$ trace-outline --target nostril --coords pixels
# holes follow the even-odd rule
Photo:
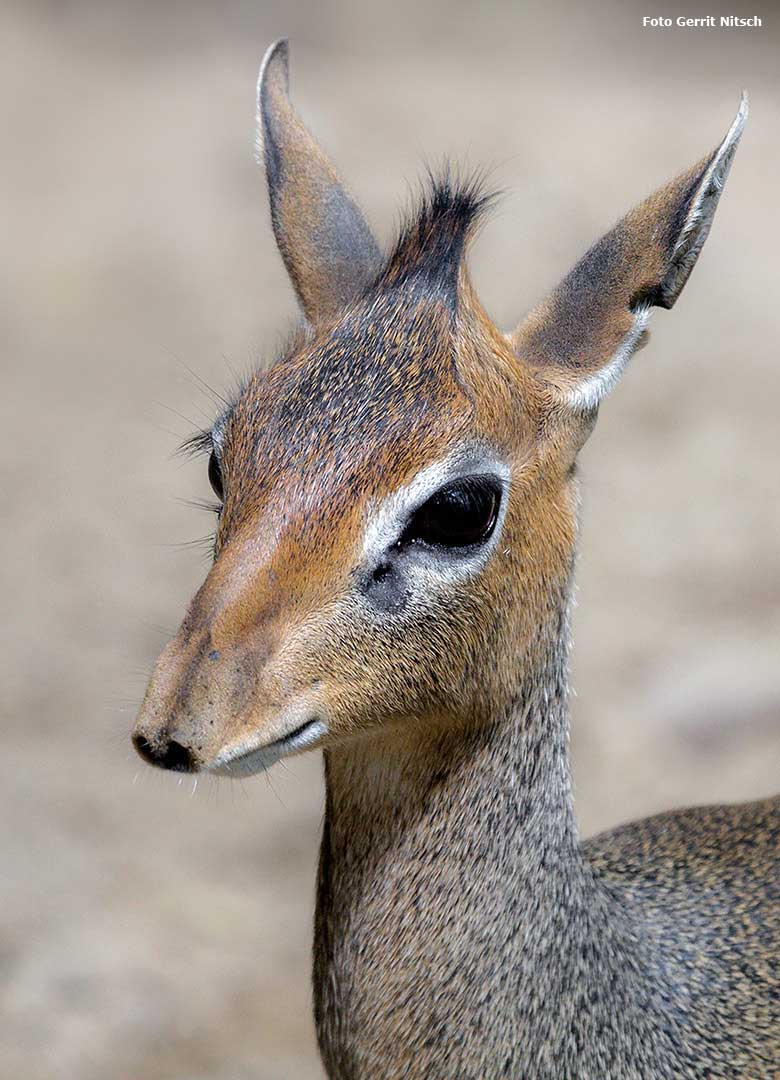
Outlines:
[[[155,754],[151,744],[147,738],[140,734],[132,734],[132,741],[135,748],[138,753],[147,763],[156,764]]]
[[[133,744],[141,757],[149,764],[172,771],[185,772],[195,772],[197,768],[192,752],[182,744],[175,740],[158,744],[154,744],[141,734],[133,734],[132,739]]]
[[[195,765],[193,755],[189,749],[175,740],[171,740],[165,749],[158,762],[163,767],[170,770],[184,772],[190,772],[195,770]]]

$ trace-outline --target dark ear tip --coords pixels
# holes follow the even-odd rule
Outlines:
[[[256,95],[256,113],[257,121],[255,145],[255,156],[258,163],[270,168],[267,144],[273,145],[273,139],[269,126],[274,110],[274,97],[278,108],[278,97],[280,90],[284,101],[288,96],[289,84],[288,66],[289,44],[287,38],[281,38],[272,44],[265,53],[259,71]]]
[[[738,116],[743,117],[743,122],[747,120],[749,113],[749,95],[747,89],[743,89],[741,92],[740,105],[739,104]]]
[[[749,100],[747,91],[743,89],[737,113],[720,147],[734,151],[740,140],[744,130],[749,114]]]
[[[266,91],[266,87],[269,79],[281,78],[283,88],[287,92],[289,83],[289,40],[281,37],[268,48],[263,58],[260,68],[257,87],[258,104]]]
[[[747,92],[743,89],[738,110],[724,138],[713,154],[703,173],[703,186],[707,193],[719,197],[725,182],[745,128],[749,113],[749,105]]]
[[[736,130],[738,138],[741,135],[749,116],[749,97],[747,89],[742,89],[739,106],[733,125]]]

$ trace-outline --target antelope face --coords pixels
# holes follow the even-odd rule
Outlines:
[[[436,182],[386,260],[328,161],[295,114],[288,99],[286,44],[270,49],[259,82],[259,119],[275,235],[308,322],[271,370],[255,375],[203,439],[209,455],[209,476],[221,502],[213,567],[155,668],[132,739],[144,759],[168,769],[245,775],[312,746],[335,746],[378,727],[480,724],[511,703],[520,674],[545,664],[570,572],[576,529],[573,469],[577,451],[591,429],[598,405],[640,340],[650,305],[672,306],[703,244],[743,124],[744,108],[720,148],[641,205],[592,248],[552,295],[509,337],[493,327],[471,290],[462,260],[466,243],[486,201],[473,186]]]
[[[524,485],[534,470],[531,416],[520,425],[511,386],[502,380],[495,350],[509,351],[470,315],[468,345],[457,325],[464,317],[418,282],[411,290],[384,284],[328,327],[301,340],[269,372],[256,375],[208,435],[209,473],[222,502],[212,570],[194,599],[179,632],[159,660],[135,731],[136,746],[151,762],[178,769],[205,768],[231,776],[262,769],[283,755],[344,740],[375,725],[470,722],[481,717],[485,703],[504,693],[501,653],[508,632],[514,657],[521,628],[507,629],[519,599],[510,586],[529,547]],[[494,371],[490,410],[475,403],[486,400],[485,386],[465,383],[470,349],[477,367]]]

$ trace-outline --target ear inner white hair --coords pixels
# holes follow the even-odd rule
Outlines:
[[[567,402],[574,410],[583,412],[593,410],[616,385],[630,358],[636,349],[648,323],[651,309],[651,304],[641,304],[634,310],[634,322],[625,339],[604,367],[585,379],[567,393]]]
[[[748,93],[743,92],[737,114],[728,132],[705,172],[692,199],[682,228],[673,248],[669,270],[659,291],[664,306],[671,307],[685,284],[708,235],[720,195],[727,177],[748,116]],[[567,401],[574,410],[591,411],[613,389],[640,341],[647,324],[652,303],[637,305],[632,327],[624,340],[607,363],[593,375],[588,376],[567,394]]]
[[[735,119],[718,148],[651,194],[598,239],[552,292],[509,337],[514,351],[536,371],[560,402],[578,412],[592,411],[614,386],[630,356],[641,343],[650,305],[671,309],[689,278],[710,230],[721,193],[749,114],[747,96],[743,93]]]

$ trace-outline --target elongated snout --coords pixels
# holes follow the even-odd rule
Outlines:
[[[320,664],[307,665],[300,633],[296,632],[296,602],[305,596],[304,590],[289,572],[284,576],[257,539],[231,543],[223,550],[194,599],[176,636],[165,646],[156,663],[132,735],[133,746],[146,763],[176,772],[219,771],[238,776],[244,758],[258,767],[311,744],[314,734],[324,731],[324,709],[315,692],[320,680]]]
[[[142,758],[151,765],[178,772],[194,772],[211,767],[229,745],[245,741],[249,730],[266,726],[283,706],[290,681],[276,678],[276,634],[267,607],[253,607],[254,619],[247,619],[244,605],[222,607],[217,616],[211,613],[216,605],[204,604],[202,589],[176,636],[164,648],[155,665],[132,735],[133,745]]]
[[[131,738],[139,755],[150,765],[178,772],[194,772],[207,768],[227,744],[237,737],[248,720],[274,703],[275,693],[267,670],[278,640],[278,622],[282,607],[264,559],[258,557],[257,545],[234,544],[211,569],[203,585],[193,599],[177,634],[163,649],[155,665]]]
[[[318,679],[307,679],[302,687],[289,674],[279,677],[270,672],[266,657],[252,649],[213,650],[211,635],[189,635],[186,626],[163,651],[155,667],[132,736],[133,746],[146,763],[175,772],[211,771],[228,776],[237,776],[263,770],[285,755],[300,752],[318,743],[327,732],[323,703],[317,699]]]
[[[132,737],[133,745],[144,761],[156,767],[179,772],[195,772],[207,765],[210,755],[218,748],[214,744],[219,737],[217,721],[223,722],[224,694],[220,692],[219,672],[215,683],[208,669],[221,667],[220,663],[210,660],[209,656],[219,657],[220,653],[208,649],[209,635],[201,631],[191,635],[186,625],[165,648],[158,659],[137,718]]]

